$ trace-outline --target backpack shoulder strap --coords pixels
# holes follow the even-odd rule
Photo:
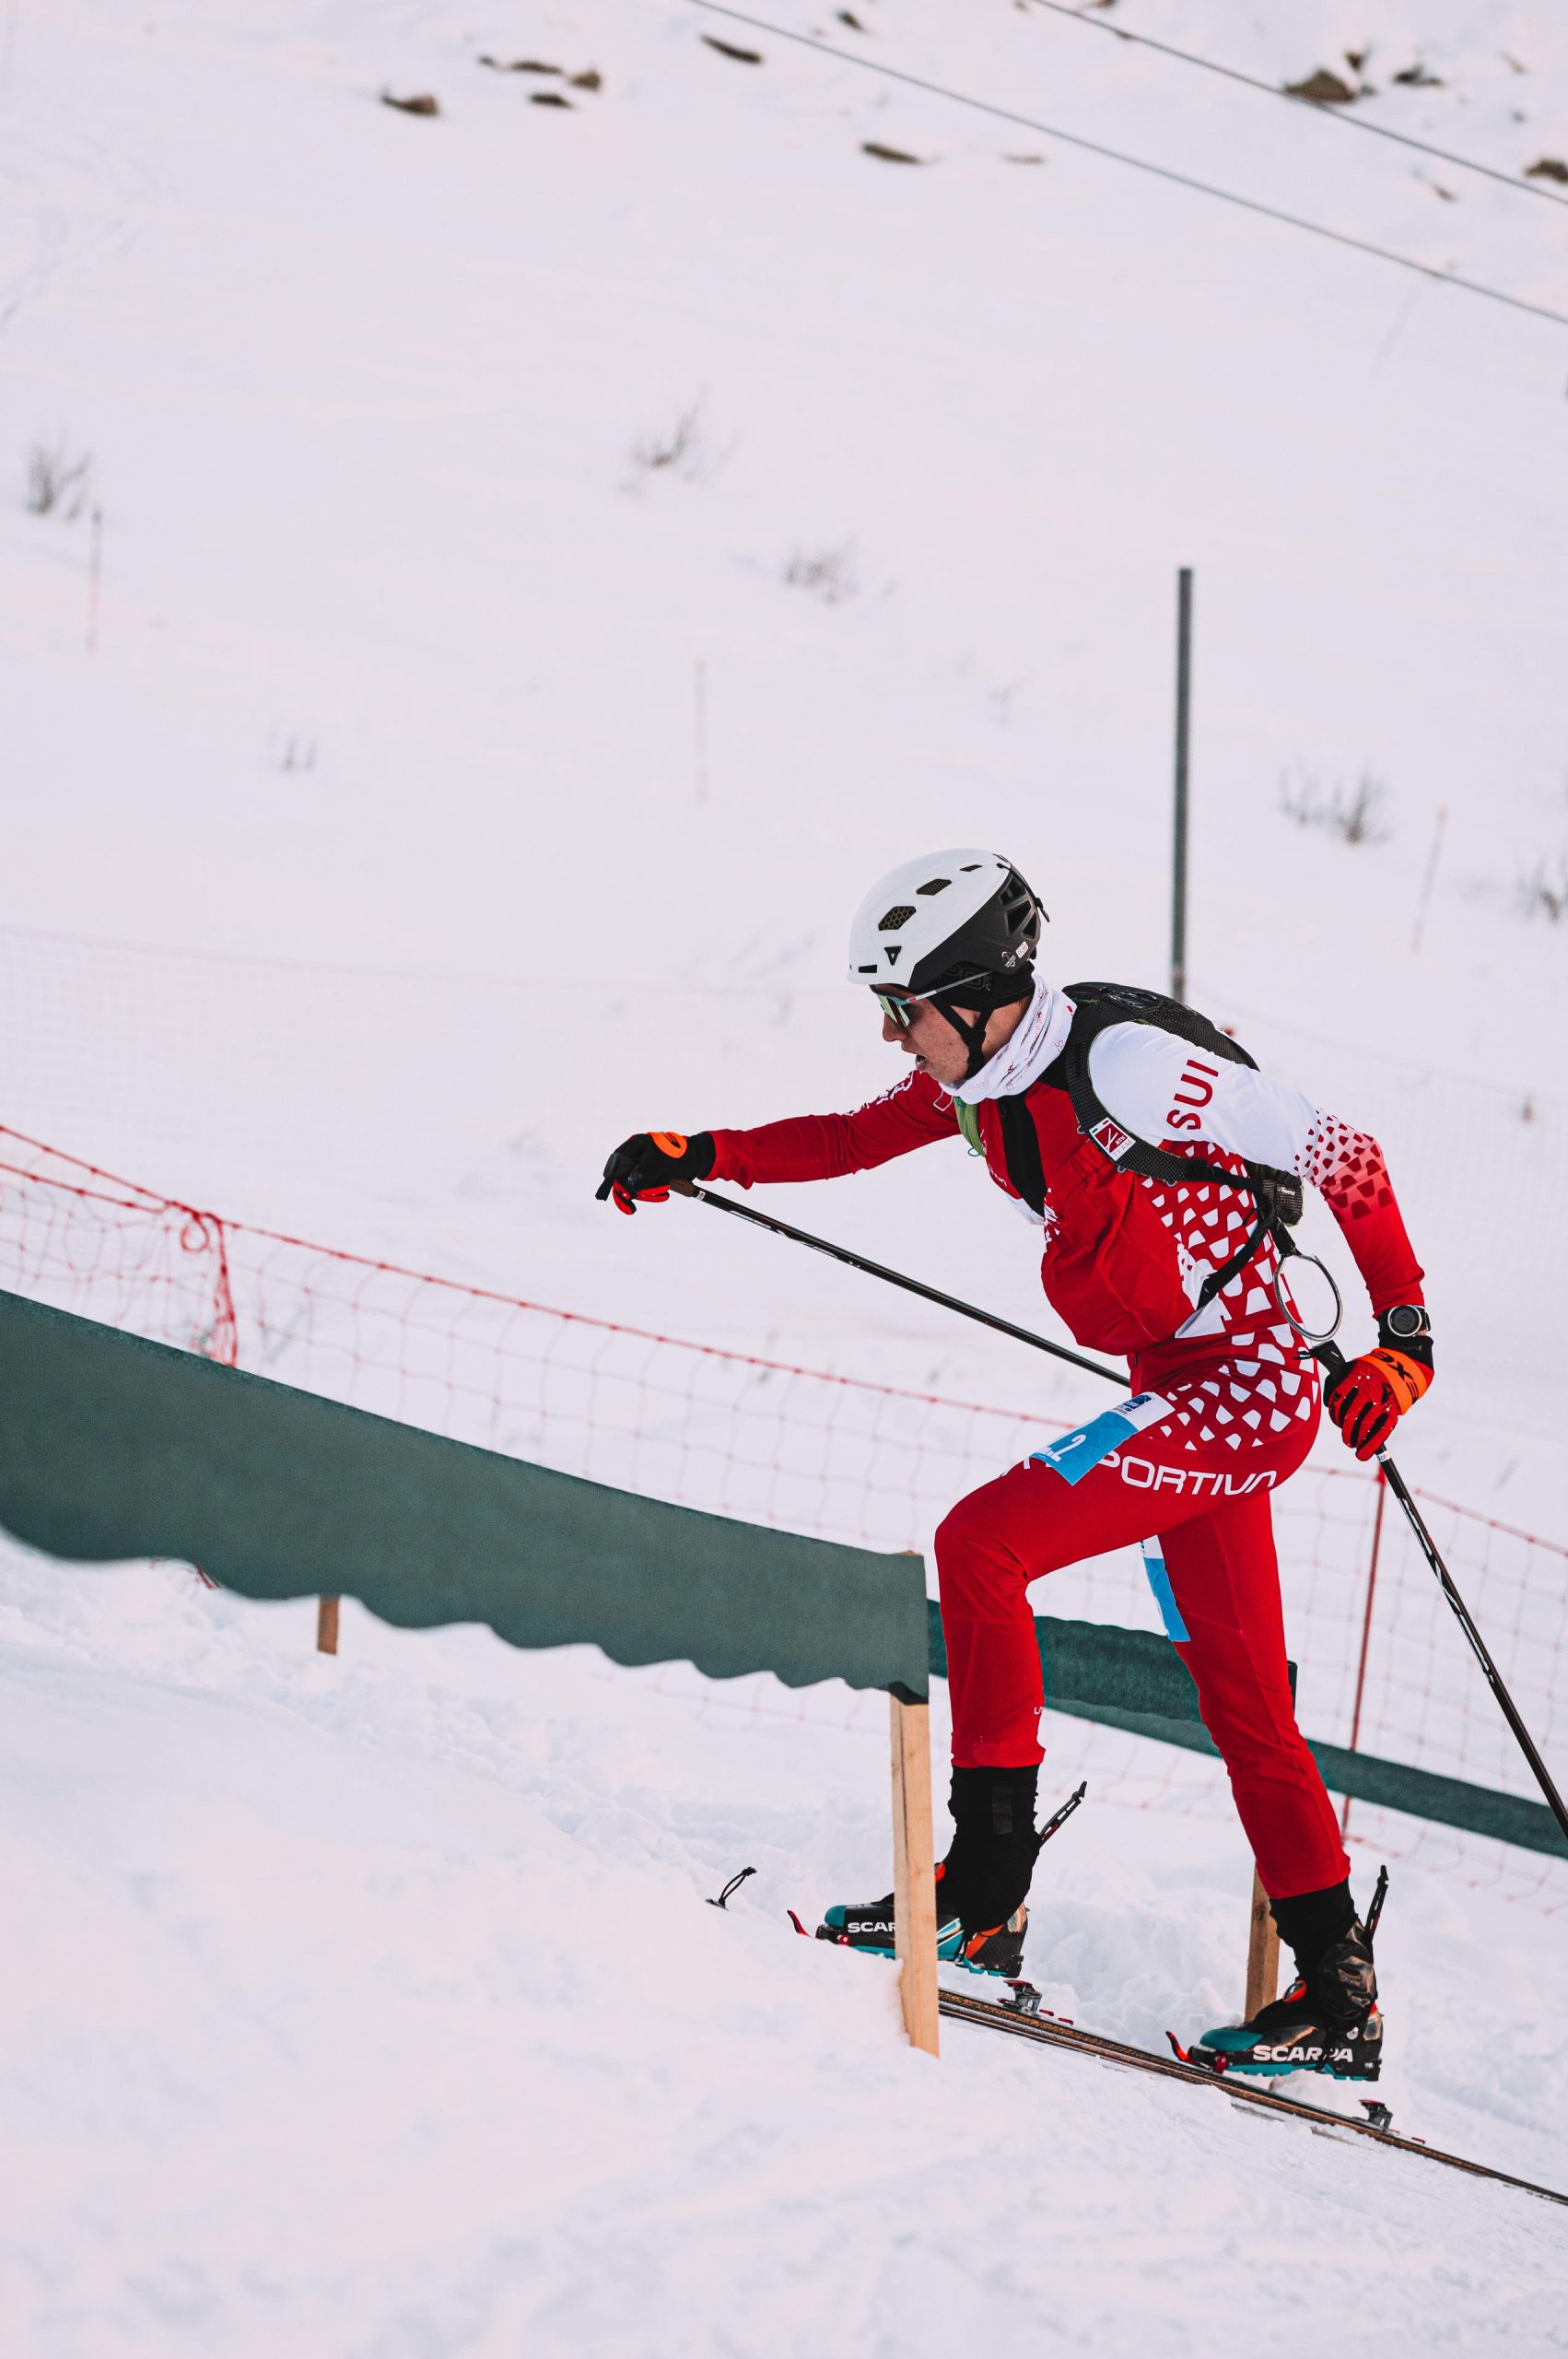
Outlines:
[[[1066,1046],[1040,1079],[1067,1092],[1080,1133],[1096,1144],[1117,1168],[1168,1186],[1210,1180],[1254,1195],[1257,1223],[1236,1254],[1204,1280],[1196,1307],[1204,1308],[1253,1257],[1270,1234],[1282,1253],[1295,1250],[1287,1231],[1302,1215],[1300,1179],[1249,1161],[1240,1175],[1219,1165],[1171,1154],[1129,1133],[1110,1115],[1094,1089],[1089,1074],[1089,1054],[1095,1038],[1111,1027],[1130,1022],[1151,1025],[1223,1060],[1256,1069],[1256,1062],[1241,1045],[1202,1015],[1163,994],[1130,986],[1091,981],[1066,987],[1075,1010]]]
[[[1093,1087],[1089,1072],[1090,1050],[1101,1033],[1120,1024],[1138,1023],[1166,1030],[1229,1062],[1255,1064],[1248,1053],[1204,1016],[1161,994],[1129,986],[1088,981],[1066,987],[1066,996],[1074,1003],[1074,1015],[1066,1044],[1041,1079],[1067,1091],[1080,1132],[1093,1140],[1117,1167],[1166,1184],[1179,1184],[1199,1175],[1238,1189],[1250,1189],[1253,1181],[1219,1167],[1172,1155],[1127,1131],[1108,1112]]]

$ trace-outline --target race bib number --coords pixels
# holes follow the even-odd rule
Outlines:
[[[1141,1392],[1102,1412],[1092,1421],[1041,1449],[1031,1453],[1031,1458],[1051,1468],[1073,1486],[1108,1456],[1141,1432],[1163,1422],[1174,1413],[1174,1404],[1155,1392]]]

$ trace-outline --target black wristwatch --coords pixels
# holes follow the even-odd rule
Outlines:
[[[1422,1306],[1406,1304],[1391,1308],[1380,1315],[1379,1324],[1387,1342],[1396,1346],[1432,1338],[1432,1329],[1428,1312]]]

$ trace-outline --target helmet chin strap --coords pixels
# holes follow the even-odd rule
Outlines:
[[[984,994],[984,1002],[975,1017],[962,1015],[942,997],[931,996],[928,1003],[941,1015],[958,1036],[968,1054],[964,1078],[971,1081],[989,1059],[983,1042],[991,1015],[997,1010],[1030,997],[1036,985],[1033,972],[1025,972],[1004,983],[999,979]]]
[[[961,1016],[956,1010],[933,1000],[930,1003],[956,1033],[968,1053],[964,1079],[972,1079],[989,1060],[984,1046],[984,1039],[992,1010],[984,1008],[975,1018]]]

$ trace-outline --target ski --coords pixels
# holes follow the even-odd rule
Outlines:
[[[944,1987],[939,1993],[939,2013],[949,2019],[1091,2057],[1102,2062],[1222,2092],[1235,2102],[1302,2119],[1318,2134],[1340,2131],[1407,2152],[1481,2178],[1510,2186],[1553,2202],[1568,2206],[1568,2195],[1506,2172],[1433,2147],[1392,2130],[1387,2108],[1374,2100],[1363,2100],[1371,2118],[1363,2121],[1251,2084],[1235,2072],[1221,2073],[1175,2054],[1168,2058],[1081,2028],[1040,2011],[1038,1993],[1028,1983],[1015,1983],[1012,2001],[993,2001]]]

